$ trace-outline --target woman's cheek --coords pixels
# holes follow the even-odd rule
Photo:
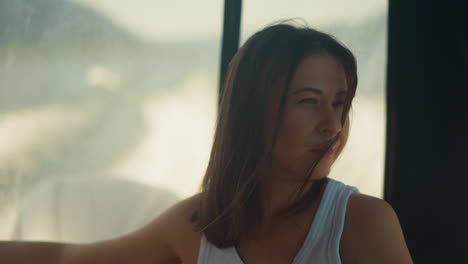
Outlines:
[[[349,114],[348,117],[347,117],[340,136],[340,141],[341,143],[339,148],[337,152],[337,156],[341,153],[344,148],[345,147],[349,137],[350,123],[349,118]]]
[[[305,142],[306,136],[311,134],[311,120],[299,114],[294,114],[294,112],[285,115],[283,124],[281,127],[281,137],[290,144],[297,147],[303,147],[307,145],[307,142]]]

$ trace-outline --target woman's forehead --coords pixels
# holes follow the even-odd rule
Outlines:
[[[347,89],[346,73],[342,64],[337,59],[330,55],[324,54],[314,55],[306,57],[298,66],[291,81],[290,88],[290,92],[294,92],[299,89],[309,87],[331,92],[336,92]]]

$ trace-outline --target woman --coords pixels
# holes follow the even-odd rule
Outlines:
[[[397,217],[392,209],[385,201],[361,194],[355,188],[327,178],[332,165],[346,145],[349,128],[349,111],[356,91],[357,81],[355,58],[350,51],[327,34],[305,27],[298,27],[282,23],[270,26],[256,33],[242,46],[231,62],[223,93],[212,152],[200,193],[178,203],[142,229],[123,237],[91,244],[77,245],[53,243],[7,242],[0,244],[1,263],[185,263],[189,264],[224,263],[250,264],[273,263],[412,263]]]

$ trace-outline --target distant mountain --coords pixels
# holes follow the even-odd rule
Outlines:
[[[0,45],[8,43],[22,46],[53,45],[62,45],[65,43],[75,46],[88,45],[91,43],[95,45],[103,44],[103,46],[116,45],[136,44],[140,42],[135,36],[113,24],[111,20],[98,13],[93,10],[70,1],[62,0],[4,0],[0,2]]]

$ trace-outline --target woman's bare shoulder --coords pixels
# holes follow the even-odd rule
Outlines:
[[[358,193],[354,193],[349,199],[345,221],[345,225],[342,236],[340,250],[344,258],[348,260],[343,262],[350,263],[411,263],[411,259],[406,245],[401,227],[397,216],[394,210],[390,204],[384,200],[371,196]]]
[[[176,203],[165,211],[159,216],[155,219],[153,224],[157,226],[162,224],[165,228],[170,227],[180,227],[176,229],[169,229],[171,233],[176,234],[180,232],[185,229],[191,229],[191,225],[189,220],[197,209],[199,205],[200,197],[200,193],[180,201]]]
[[[155,234],[165,232],[169,243],[175,252],[182,261],[184,263],[196,263],[196,259],[198,256],[198,251],[200,243],[201,234],[195,230],[195,226],[190,220],[194,212],[198,209],[200,198],[200,194],[196,194],[175,204],[154,220],[154,223],[150,224],[148,231],[151,232],[151,225],[154,225]]]
[[[175,204],[142,228],[136,231],[124,236],[109,240],[91,244],[75,245],[67,245],[62,255],[62,263],[153,263],[195,263],[198,256],[198,250],[200,243],[200,234],[194,230],[193,226],[189,220],[192,214],[197,208],[199,199],[199,195],[195,195]]]
[[[347,215],[348,219],[352,220],[351,218],[359,216],[368,216],[366,217],[372,216],[377,217],[383,214],[394,214],[394,211],[390,204],[384,200],[376,197],[360,193],[353,193],[350,197],[348,204]]]

